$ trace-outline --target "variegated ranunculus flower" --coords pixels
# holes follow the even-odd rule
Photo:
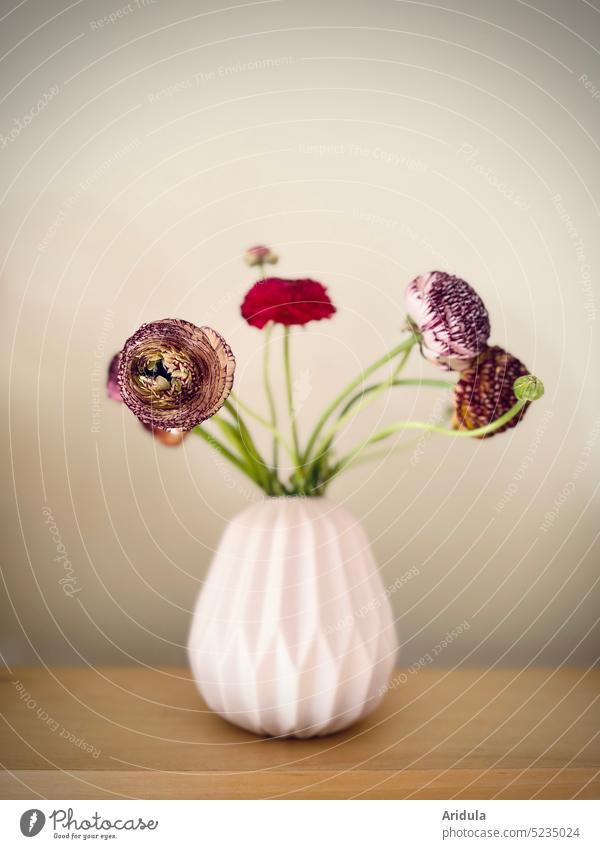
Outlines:
[[[514,389],[515,380],[527,376],[530,381],[536,381],[522,362],[499,346],[494,346],[486,349],[469,368],[462,371],[454,389],[454,415],[452,425],[455,430],[473,430],[487,425],[504,415],[516,404],[518,399]],[[486,438],[502,432],[517,425],[529,406],[529,400],[520,412],[506,424],[480,438]],[[525,394],[523,399],[540,397],[540,394]]]
[[[143,325],[127,340],[120,354],[118,381],[123,401],[142,423],[153,429],[187,431],[215,414],[227,399],[233,384],[235,361],[231,349],[220,334],[208,327],[198,327],[191,323],[180,319],[164,319]]]
[[[418,276],[409,284],[406,294],[406,305],[408,316],[421,335],[421,351],[427,359],[446,369],[461,370],[469,366],[475,358],[485,349],[490,333],[490,325],[488,313],[481,299],[472,287],[463,279],[441,271],[433,271]]]
[[[190,432],[179,429],[165,429],[155,428],[146,424],[142,424],[144,428],[152,433],[156,440],[162,444],[171,447],[180,445]],[[112,357],[109,367],[106,386],[108,397],[112,400],[122,403],[121,391],[118,382],[118,375],[120,359],[120,351]]]

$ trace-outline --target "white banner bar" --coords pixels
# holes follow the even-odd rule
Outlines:
[[[77,844],[130,846],[227,847],[257,846],[263,849],[320,849],[342,845],[345,849],[370,849],[375,845],[413,849],[443,847],[489,846],[494,847],[569,847],[576,849],[600,847],[600,803],[593,801],[448,801],[274,801],[87,801],[32,801],[0,801],[1,847],[11,847]]]

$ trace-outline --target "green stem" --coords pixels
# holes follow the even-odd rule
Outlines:
[[[274,323],[268,322],[265,328],[265,340],[263,352],[263,380],[265,392],[269,408],[272,430],[274,435],[272,452],[273,454],[273,467],[276,474],[279,460],[278,451],[277,411],[270,380],[270,372],[269,367],[271,334]],[[283,441],[283,437],[279,438]]]
[[[193,432],[200,436],[214,449],[223,456],[237,468],[253,481],[260,486],[260,484],[255,475],[242,459],[234,454],[224,445],[211,434],[204,429],[200,424],[193,428]]]
[[[407,348],[404,352],[399,362],[388,378],[380,383],[370,387],[368,392],[364,390],[356,396],[345,406],[337,420],[327,431],[315,453],[317,459],[328,450],[333,440],[335,435],[338,431],[352,415],[356,415],[363,409],[373,402],[384,390],[392,386],[397,376],[403,368],[412,348]],[[355,402],[358,402],[355,407]]]
[[[432,379],[411,378],[395,379],[389,384],[389,387],[400,386],[424,386],[434,388],[453,389],[455,385],[453,381],[448,381]],[[344,415],[351,407],[366,395],[378,389],[383,384],[372,384],[351,398],[342,410],[340,415]]]
[[[292,435],[294,457],[294,461],[299,472],[302,464],[300,457],[299,441],[295,416],[293,400],[293,392],[290,357],[290,328],[286,326],[284,330],[284,364],[288,410],[290,420]]]
[[[427,386],[437,388],[452,389],[455,384],[449,381],[430,379],[408,378],[402,379],[387,380],[383,383],[373,384],[358,393],[349,400],[340,413],[340,418],[344,416],[353,406],[367,395],[383,388],[397,386]],[[316,457],[311,463],[306,476],[313,487],[318,487],[318,480],[322,471],[322,461],[330,446],[333,437],[330,437],[326,445],[316,453]],[[366,457],[358,462],[366,462],[377,457],[377,452],[373,452]],[[399,366],[393,374],[397,374],[405,359],[406,353]]]
[[[369,452],[358,457],[346,465],[346,468],[358,466],[379,459],[402,453],[417,445],[421,437],[417,437],[402,444],[387,450],[383,449]]]
[[[247,455],[250,462],[255,469],[259,478],[263,483],[263,488],[270,494],[272,494],[274,475],[259,452],[245,423],[238,410],[228,400],[224,402],[224,407],[234,419],[237,425],[237,431],[234,427],[231,431],[227,430],[228,423],[220,420],[218,416],[214,418],[216,422],[220,426],[224,425],[226,429],[239,444],[239,450]]]
[[[517,401],[505,414],[487,425],[470,430],[456,430],[426,422],[410,421],[402,421],[394,423],[381,430],[371,437],[365,440],[342,458],[336,465],[332,474],[337,474],[351,462],[369,445],[377,443],[402,430],[409,429],[415,429],[428,431],[454,437],[465,437],[472,438],[484,436],[497,430],[506,424],[518,414],[528,402],[523,399]]]
[[[277,442],[282,444],[292,459],[293,457],[293,451],[291,446],[280,431],[275,427],[266,419],[250,407],[231,391],[229,398],[237,406],[267,429],[272,434]]]
[[[388,362],[406,350],[411,348],[417,341],[417,336],[413,333],[409,339],[405,340],[380,358],[374,363],[362,372],[341,391],[326,408],[317,423],[308,441],[303,459],[304,463],[308,459],[324,425],[342,401],[349,395],[371,374],[380,368]]]

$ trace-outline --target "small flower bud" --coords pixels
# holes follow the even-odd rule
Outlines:
[[[513,388],[515,396],[520,400],[533,401],[540,399],[544,393],[544,385],[540,379],[530,374],[519,377],[515,380]]]
[[[269,247],[258,245],[247,249],[244,259],[249,266],[253,266],[267,264],[276,264],[279,258]]]

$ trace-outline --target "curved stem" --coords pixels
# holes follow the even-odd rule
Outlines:
[[[315,453],[317,459],[328,450],[335,436],[338,431],[352,415],[356,415],[363,409],[373,402],[384,390],[392,386],[395,379],[402,369],[410,353],[411,348],[407,348],[404,352],[399,362],[388,378],[380,383],[370,388],[368,393],[365,391],[359,393],[345,406],[337,420],[329,428],[318,447]]]
[[[523,399],[517,401],[505,414],[487,425],[470,430],[456,430],[426,422],[410,421],[402,421],[391,424],[364,441],[343,457],[335,466],[332,474],[337,474],[352,461],[369,445],[377,443],[402,430],[409,429],[415,429],[428,431],[454,437],[465,437],[472,438],[484,436],[497,430],[507,423],[519,413],[529,401]]]
[[[388,362],[406,350],[410,350],[416,343],[418,337],[413,333],[409,339],[405,340],[380,358],[362,372],[341,391],[326,408],[319,419],[309,439],[304,453],[303,460],[305,463],[311,453],[322,429],[329,418],[344,399],[349,395],[371,374],[380,368]]]
[[[423,386],[435,388],[453,389],[455,385],[452,381],[448,381],[432,379],[410,378],[394,379],[391,383],[387,384],[389,387],[400,386]],[[351,398],[344,407],[341,412],[340,416],[344,415],[353,405],[359,401],[366,395],[378,389],[383,384],[372,384]]]
[[[294,461],[299,471],[301,464],[298,435],[293,400],[293,392],[290,357],[290,328],[286,326],[284,330],[284,365],[286,384],[286,390],[288,409],[291,427],[293,444]]]
[[[454,382],[445,380],[422,378],[397,378],[387,385],[391,387],[398,386],[422,386],[452,390],[455,386]],[[378,458],[405,451],[413,444],[418,443],[419,438],[416,439],[388,451],[382,450],[369,453],[351,462],[352,466],[369,462]],[[373,384],[351,398],[342,410],[340,417],[350,410],[363,396],[375,391],[384,384]]]
[[[340,414],[340,420],[358,402],[365,396],[376,391],[381,388],[400,386],[426,386],[436,388],[443,388],[449,390],[453,389],[455,385],[452,381],[447,381],[434,379],[418,378],[399,378],[392,381],[387,381],[377,384],[373,384],[352,397],[343,408]],[[327,451],[330,444],[331,439],[322,450]],[[371,453],[368,459],[374,459],[376,455]],[[317,458],[321,455],[322,451],[318,451]]]
[[[346,465],[346,468],[358,466],[375,460],[406,452],[407,451],[418,444],[421,436],[413,439],[389,449],[390,450],[381,449],[363,454]]]
[[[265,340],[263,352],[263,382],[266,396],[269,408],[272,430],[274,435],[272,452],[273,460],[273,467],[276,474],[279,460],[278,451],[277,411],[271,385],[270,378],[269,364],[271,332],[274,324],[270,322],[265,326]]]

